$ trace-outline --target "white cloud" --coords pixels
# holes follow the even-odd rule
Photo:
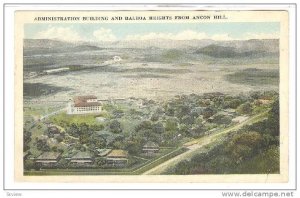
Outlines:
[[[94,36],[96,40],[101,41],[116,41],[117,39],[117,37],[113,34],[111,29],[101,28],[93,32],[93,36]]]
[[[247,39],[279,39],[279,32],[276,32],[272,33],[248,33],[244,34],[244,37],[242,38]]]
[[[198,32],[191,30],[186,30],[175,34],[171,33],[157,33],[153,32],[146,34],[140,34],[130,35],[126,37],[126,40],[142,40],[159,39],[163,39],[182,40],[198,40],[205,39],[224,40],[234,40],[227,34],[221,34],[207,35],[206,33],[202,32]]]
[[[80,35],[69,27],[51,27],[43,31],[41,31],[36,33],[35,38],[40,39],[55,39],[67,41],[78,41],[83,40]]]

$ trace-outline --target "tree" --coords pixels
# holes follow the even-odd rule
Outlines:
[[[236,134],[225,148],[225,149],[233,158],[237,163],[239,163],[245,159],[249,159],[250,158],[255,154],[262,149],[263,141],[263,137],[257,132],[251,131],[249,132],[245,132],[240,134]]]
[[[230,124],[232,119],[228,116],[226,115],[218,114],[214,116],[213,117],[213,122],[217,124]]]
[[[135,129],[137,132],[141,130],[147,130],[147,129],[151,130],[152,128],[152,122],[148,120],[145,120],[141,122]]]
[[[165,129],[162,123],[160,122],[153,124],[152,128],[154,133],[160,134],[164,133]]]
[[[97,135],[93,134],[90,139],[90,143],[89,145],[96,148],[105,148],[107,143],[105,138]]]
[[[184,105],[180,106],[177,113],[176,114],[177,119],[178,118],[182,118],[182,117],[190,114],[191,112],[191,108],[187,105]]]
[[[79,137],[79,129],[77,125],[73,123],[72,123],[70,127],[69,127],[67,131],[68,133],[69,134],[74,137]]]
[[[175,118],[171,118],[167,119],[165,126],[166,131],[177,131],[178,127],[178,120]]]
[[[25,129],[23,129],[23,150],[24,152],[30,149],[29,143],[31,140],[31,132]]]
[[[79,134],[85,134],[89,133],[90,128],[89,127],[86,123],[81,123],[79,126]]]
[[[82,144],[87,144],[91,142],[91,138],[92,132],[89,130],[85,131],[84,132],[80,134],[79,138],[79,142]]]
[[[122,132],[121,123],[117,120],[113,120],[110,124],[110,126],[109,126],[112,133],[121,133]]]
[[[181,175],[185,175],[190,174],[190,163],[186,160],[179,162],[177,166],[176,166],[174,171],[175,173],[176,174]]]
[[[236,109],[240,104],[241,106],[242,101],[239,99],[233,99],[228,102],[228,107],[231,108]]]
[[[157,113],[153,113],[151,117],[151,121],[153,121],[154,122],[159,120],[159,114]]]
[[[206,119],[207,119],[213,115],[214,115],[214,110],[212,108],[208,107],[204,109],[203,114],[203,118]]]
[[[46,152],[44,151],[50,151],[50,148],[48,144],[47,143],[46,139],[38,139],[36,142],[36,146],[38,150]]]
[[[126,146],[127,147],[125,147],[129,154],[136,155],[140,153],[141,151],[142,144],[141,146],[142,141],[136,138],[134,138],[132,139],[128,141],[127,140]]]
[[[269,123],[270,131],[273,136],[279,136],[280,132],[280,114],[279,103],[279,99],[277,98],[272,105],[272,107],[269,113],[268,119]]]
[[[192,125],[194,122],[194,118],[192,116],[186,115],[187,116],[183,116],[181,120],[181,123],[183,123],[187,125]]]
[[[237,110],[240,114],[251,114],[252,112],[252,105],[248,102],[245,103],[240,105]]]

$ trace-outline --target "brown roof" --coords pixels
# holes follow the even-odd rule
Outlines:
[[[107,156],[107,157],[112,158],[126,158],[128,154],[127,151],[121,150],[112,150]]]
[[[74,97],[74,100],[78,99],[79,100],[85,100],[85,101],[89,99],[97,99],[97,97],[93,95],[88,95],[84,96],[78,96]]]

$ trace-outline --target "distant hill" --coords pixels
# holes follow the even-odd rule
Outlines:
[[[246,41],[232,41],[218,42],[214,44],[211,44],[207,46],[198,48],[194,53],[198,54],[202,54],[213,57],[218,58],[230,58],[253,57],[259,57],[269,55],[277,55],[278,57],[279,51],[279,44],[278,40],[248,40]]]
[[[246,57],[256,55],[265,53],[262,51],[251,51],[241,52],[237,52],[235,48],[231,47],[227,47],[215,45],[210,45],[205,47],[204,47],[195,51],[195,53],[200,54],[208,55],[209,56],[219,58],[229,58],[242,57]]]
[[[68,52],[91,51],[96,50],[101,50],[102,48],[84,43],[81,42],[77,43],[73,43],[55,40],[47,39],[24,39],[23,52],[26,57],[26,55],[45,54],[57,53]]]

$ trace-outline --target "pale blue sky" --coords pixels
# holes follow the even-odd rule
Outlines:
[[[25,38],[37,38],[48,37],[57,38],[62,37],[67,34],[72,34],[76,37],[85,40],[95,40],[95,36],[100,39],[122,40],[128,38],[128,36],[137,35],[139,36],[134,38],[144,38],[144,36],[150,33],[155,33],[154,36],[160,34],[160,36],[166,35],[171,37],[186,31],[194,32],[195,38],[202,38],[199,34],[203,34],[208,37],[215,38],[214,35],[226,34],[229,37],[233,39],[249,39],[249,37],[259,35],[266,37],[279,34],[280,28],[280,24],[275,22],[258,22],[248,23],[243,22],[244,23],[172,23],[150,23],[110,24],[94,24],[81,23],[71,24],[53,24],[25,24]],[[105,34],[102,38],[101,34]],[[199,33],[197,37],[196,33]]]

